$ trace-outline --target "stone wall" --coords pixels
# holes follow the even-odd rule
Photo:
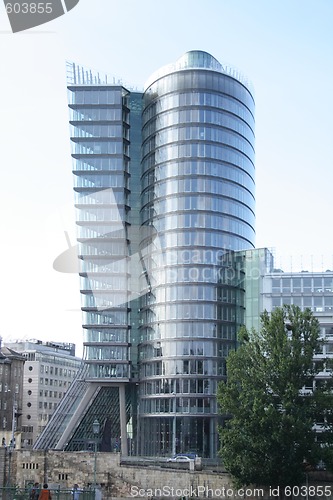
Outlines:
[[[16,484],[21,487],[25,486],[28,482],[46,482],[50,485],[65,487],[72,487],[74,483],[78,483],[83,487],[94,483],[95,456],[93,452],[70,452],[47,450],[18,450],[14,452],[16,464]],[[111,482],[110,475],[111,471],[119,467],[119,454],[105,453],[96,453],[96,482],[106,486]]]
[[[96,483],[101,486],[103,499],[125,498],[143,500],[159,499],[161,497],[178,500],[182,497],[207,499],[213,497],[222,500],[245,498],[247,500],[275,500],[278,496],[274,492],[264,491],[259,488],[250,488],[238,492],[233,486],[229,475],[222,472],[214,472],[206,470],[196,471],[185,470],[162,467],[156,464],[147,466],[147,462],[141,466],[120,463],[120,453],[103,453],[97,452],[96,457]],[[91,486],[94,482],[95,456],[93,452],[72,452],[54,451],[14,450],[11,456],[11,483],[23,487],[30,483],[37,481],[41,483],[47,482],[51,488],[70,488],[77,482],[83,489]],[[333,475],[319,470],[308,475],[308,484],[315,485],[327,485],[332,495],[327,495],[326,500],[333,500]],[[5,472],[0,470],[0,482],[2,476],[8,476],[8,468],[9,462],[2,456]],[[304,500],[304,496],[298,500]],[[311,498],[315,500],[313,494]]]
[[[127,490],[127,496],[140,498],[145,497],[159,497],[161,496],[178,498],[183,496],[194,497],[198,496],[205,497],[218,496],[211,494],[213,491],[217,493],[221,490],[221,497],[223,488],[231,490],[231,481],[229,475],[225,473],[214,473],[207,471],[196,471],[167,469],[155,467],[138,467],[129,466],[121,467],[114,471],[114,478],[116,485],[120,482],[124,485],[123,494],[126,486]]]
[[[208,494],[208,490],[218,490],[224,487],[231,488],[231,482],[228,475],[222,473],[218,474],[207,471],[196,471],[167,469],[156,466],[143,467],[120,464],[120,454],[116,453],[96,453],[96,482],[102,486],[103,498],[124,497],[139,498],[165,496],[171,497],[194,496],[199,486],[203,494],[199,496],[213,496]],[[94,483],[95,456],[93,452],[76,452],[29,450],[14,450],[12,460],[12,483],[22,487],[37,481],[41,483],[46,482],[52,487],[71,488],[75,482],[82,487],[87,487]],[[194,493],[191,495],[180,495],[185,490]]]

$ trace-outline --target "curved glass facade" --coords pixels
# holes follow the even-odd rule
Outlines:
[[[141,254],[144,270],[141,286],[146,292],[141,298],[141,321],[139,350],[140,370],[140,427],[141,453],[159,455],[195,450],[203,457],[215,457],[218,448],[216,395],[217,383],[225,377],[225,360],[230,350],[235,348],[237,327],[243,323],[244,293],[242,285],[243,277],[232,251],[254,248],[254,100],[248,88],[240,81],[227,74],[215,58],[204,52],[194,51],[186,54],[173,66],[164,68],[151,78],[144,94],[142,128],[143,141],[142,148],[141,210],[142,224],[152,228],[152,235],[142,240]]]

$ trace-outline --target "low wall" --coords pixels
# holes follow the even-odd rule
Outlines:
[[[104,453],[96,452],[96,483],[102,486],[103,498],[122,497],[140,498],[165,496],[169,497],[196,496],[201,492],[200,496],[213,496],[209,490],[231,489],[230,477],[226,474],[219,474],[206,471],[196,471],[169,469],[156,466],[150,466],[120,465],[120,453]],[[70,488],[77,482],[82,488],[94,484],[95,456],[94,452],[69,452],[49,450],[45,451],[33,450],[14,450],[12,458],[12,484],[16,484],[20,487],[25,487],[28,483],[39,482],[47,482],[51,487]]]
[[[81,488],[87,488],[93,484],[96,470],[96,483],[101,486],[103,499],[126,498],[149,499],[162,497],[180,499],[184,497],[191,498],[218,498],[222,500],[242,498],[248,500],[261,500],[265,499],[274,500],[278,497],[277,491],[264,491],[260,488],[249,488],[242,490],[237,490],[233,487],[230,476],[226,473],[205,470],[195,471],[166,468],[156,464],[146,466],[120,464],[120,454],[116,453],[71,452],[49,450],[45,451],[23,450],[14,450],[11,456],[11,484],[22,488],[33,482],[47,482],[51,488],[70,488],[77,482]],[[320,494],[322,488],[326,486],[327,490],[326,500],[333,499],[333,478],[331,474],[324,472],[320,474],[314,472],[307,475],[308,485],[314,485]],[[322,500],[322,494],[314,495],[312,489],[307,497],[312,500],[318,499]],[[304,494],[299,496],[299,500],[304,500]]]

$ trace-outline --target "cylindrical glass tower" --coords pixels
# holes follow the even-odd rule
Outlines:
[[[225,68],[209,54],[201,51],[190,51],[173,65],[163,68],[151,77],[145,89],[143,109],[142,182],[142,223],[148,230],[142,234],[142,257],[143,267],[142,286],[146,292],[141,298],[140,359],[140,423],[139,434],[142,454],[155,455],[194,451],[202,456],[215,457],[218,449],[216,395],[217,383],[225,377],[225,360],[229,350],[235,348],[237,327],[242,323],[243,299],[242,275],[232,252],[254,247],[254,101],[251,92],[243,79]]]

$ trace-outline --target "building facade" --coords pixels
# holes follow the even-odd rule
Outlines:
[[[0,355],[0,424],[1,432],[0,436],[2,444],[8,446],[20,446],[22,425],[23,389],[23,377],[25,358],[18,352],[5,346],[1,346]]]
[[[284,272],[281,270],[276,270],[265,275],[263,279],[262,296],[262,308],[270,312],[275,308],[286,304],[288,305],[293,304],[300,307],[303,310],[307,308],[311,309],[314,315],[319,321],[322,344],[319,351],[315,354],[315,360],[321,363],[322,368],[317,378],[316,384],[320,384],[320,381],[332,377],[333,341],[333,271],[331,270],[312,272],[307,271],[297,272]]]
[[[102,425],[100,439],[113,449],[120,442],[123,454],[165,455],[194,448],[201,456],[215,457],[218,449],[216,395],[217,383],[225,378],[225,358],[236,343],[236,331],[244,321],[244,303],[243,272],[234,252],[254,248],[254,100],[249,86],[243,77],[224,67],[210,54],[200,51],[192,51],[150,77],[143,92],[131,91],[74,65],[70,66],[69,100],[75,198],[77,217],[83,319],[85,364],[77,381],[36,446],[83,450],[92,438],[92,423],[97,418]]]
[[[75,357],[75,344],[69,344],[31,340],[6,343],[6,347],[16,351],[25,362],[22,371],[23,378],[22,401],[20,407],[20,414],[21,448],[31,448],[46,426],[48,422],[72,383],[82,362],[80,358]]]
[[[252,95],[242,82],[230,76],[212,56],[204,52],[194,51],[186,54],[173,65],[161,69],[148,80],[143,98],[142,131],[142,224],[155,229],[145,264],[150,279],[140,285],[147,292],[141,297],[140,360],[140,429],[141,447],[145,454],[154,455],[196,450],[203,456],[215,456],[217,451],[216,418],[216,397],[217,383],[225,377],[225,359],[230,349],[235,348],[237,326],[243,322],[241,311],[244,305],[241,291],[238,287],[240,275],[230,280],[225,270],[236,267],[230,252],[252,247],[254,242],[254,103]],[[151,249],[154,237],[162,250]]]

